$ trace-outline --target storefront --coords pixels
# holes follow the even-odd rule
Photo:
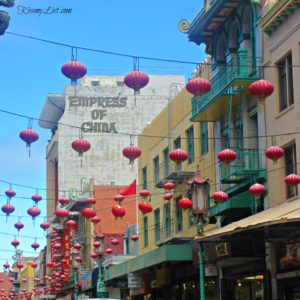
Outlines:
[[[277,267],[277,272],[276,277],[278,289],[278,295],[282,295],[283,299],[290,300],[300,300],[300,239],[293,239],[295,240],[290,240],[285,243],[277,243],[276,247]]]

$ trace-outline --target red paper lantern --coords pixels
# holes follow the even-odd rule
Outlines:
[[[119,240],[117,239],[113,239],[112,241],[111,239],[111,244],[115,246],[119,244]]]
[[[135,159],[139,157],[141,154],[142,153],[140,148],[139,148],[134,145],[130,145],[132,146],[125,147],[122,151],[123,155],[127,158],[129,159],[131,165],[133,163]]]
[[[19,270],[23,268],[25,266],[21,263],[17,263],[17,265],[16,265]]]
[[[260,98],[265,98],[271,95],[273,95],[272,94],[274,90],[274,85],[270,82],[266,80],[262,79],[252,83],[249,87],[249,91],[252,96]]]
[[[150,203],[146,202],[140,202],[138,205],[139,210],[144,214],[151,213],[153,209],[152,205]]]
[[[19,232],[21,228],[22,229],[24,226],[24,224],[19,221],[17,221],[14,225],[15,229],[16,228]]]
[[[66,226],[69,228],[75,228],[77,225],[76,221],[72,220],[68,220],[66,223]]]
[[[92,252],[91,256],[90,254],[91,258],[96,259],[98,256],[99,258],[99,253],[94,252],[93,254]]]
[[[38,140],[39,138],[39,133],[30,128],[26,128],[28,129],[23,130],[19,133],[19,137],[25,142],[27,147],[30,147],[32,143]]]
[[[51,268],[55,265],[54,264],[51,260],[50,262],[46,262],[46,266],[50,268]]]
[[[82,211],[82,216],[83,216],[88,219],[92,219],[91,218],[96,216],[96,211],[91,208],[84,208]]]
[[[173,195],[172,193],[168,193],[164,194],[164,198],[163,196],[164,200],[166,200],[168,201],[172,199]]]
[[[77,152],[78,152],[79,156],[82,156],[84,152],[87,152],[91,147],[91,143],[83,138],[79,138],[79,139],[73,141],[71,145],[73,149]]]
[[[277,162],[277,160],[283,156],[284,156],[284,149],[278,146],[272,146],[268,148],[267,148],[265,152],[266,157],[272,160],[274,161],[272,162]]]
[[[179,164],[187,160],[188,158],[188,154],[185,150],[181,149],[178,148],[173,150],[169,153],[169,157],[170,159],[178,164]]]
[[[75,243],[73,246],[76,250],[80,250],[82,247],[83,246],[79,243]]]
[[[131,240],[135,242],[136,241],[140,238],[139,237],[138,235],[132,235],[131,238]]]
[[[62,197],[58,199],[58,202],[64,206],[68,204],[69,204],[70,200],[66,197]]]
[[[5,191],[6,196],[9,198],[11,198],[15,196],[16,194],[16,192],[14,190],[10,189],[9,189]]]
[[[3,266],[6,270],[7,269],[10,267],[9,262],[8,264],[7,262],[3,264]]]
[[[59,218],[64,218],[69,216],[69,211],[67,209],[63,208],[58,208],[57,210],[56,208],[55,215]]]
[[[98,241],[95,241],[93,244],[93,245],[95,248],[99,248],[101,245],[102,244]]]
[[[116,205],[112,207],[112,212],[116,219],[117,218],[121,218],[125,216],[125,212],[126,213],[124,208],[119,205]]]
[[[253,184],[249,189],[249,192],[254,195],[258,198],[259,198],[261,194],[265,192],[265,188],[264,185],[257,183]]]
[[[215,202],[219,204],[219,203],[223,203],[228,200],[229,196],[228,198],[228,194],[222,191],[217,191],[212,194],[212,198],[213,198]]]
[[[183,198],[178,201],[178,206],[183,209],[185,210],[191,208],[192,208],[193,203],[191,202],[193,201],[187,198]]]
[[[96,203],[96,199],[92,198],[87,198],[89,199],[85,200],[86,204],[91,205],[97,204]]]
[[[222,162],[223,162],[227,165],[229,164],[237,158],[237,156],[236,152],[230,149],[225,149],[221,151],[218,154],[218,159]]]
[[[14,213],[15,208],[14,206],[8,203],[6,204],[4,204],[1,208],[1,209],[7,216],[11,214],[13,211]]]
[[[135,95],[140,93],[140,89],[144,87],[148,84],[149,80],[149,79],[148,75],[138,70],[135,70],[131,72],[124,78],[124,84],[128,87],[134,90],[134,93]]]
[[[82,261],[82,258],[78,256],[76,258],[75,256],[75,261],[79,263],[83,262]]]
[[[39,214],[40,216],[41,210],[37,207],[34,206],[30,208],[27,210],[27,212],[31,217],[32,215],[32,219],[34,220],[36,216],[37,217]]]
[[[34,202],[37,203],[42,200],[42,196],[37,194],[36,194],[31,197]]]
[[[18,240],[14,240],[11,242],[11,246],[12,245],[16,248],[20,243]]]
[[[109,255],[113,253],[113,250],[111,248],[107,248],[105,251],[105,253]]]
[[[40,247],[40,244],[36,242],[35,242],[31,244],[31,247],[35,250]]]
[[[164,189],[169,190],[171,190],[175,188],[175,184],[171,182],[168,182],[164,184]]]
[[[63,248],[62,247],[62,244],[60,243],[55,243],[54,245],[53,243],[53,248],[58,250],[59,249]]]
[[[40,226],[43,230],[47,230],[50,226],[50,223],[49,223],[45,221],[46,222],[41,223]]]
[[[126,197],[122,196],[124,195],[118,194],[114,197],[114,201],[119,202],[117,203],[121,203],[124,199]]]
[[[31,267],[34,268],[35,268],[39,265],[36,263],[31,263]]]
[[[70,79],[71,79],[72,84],[76,84],[76,81],[81,78],[87,73],[87,69],[86,66],[85,66],[76,60],[72,60],[72,61],[65,63],[61,68],[61,72],[64,73],[62,74]]]
[[[95,224],[99,223],[101,219],[97,216],[93,216],[95,217],[90,218],[90,221]]]
[[[141,197],[146,198],[150,195],[150,192],[147,190],[145,189],[141,191],[140,194]]]
[[[299,184],[300,182],[300,176],[296,174],[291,174],[287,176],[284,179],[285,183],[288,185],[295,186]]]
[[[191,79],[186,85],[186,89],[192,94],[196,97],[208,93],[211,89],[212,86],[209,80],[199,77],[198,77]]]

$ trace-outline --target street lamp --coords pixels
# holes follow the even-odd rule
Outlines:
[[[78,300],[79,289],[78,286],[78,280],[79,276],[80,264],[82,261],[82,259],[80,255],[80,250],[82,246],[82,245],[78,243],[74,243],[73,246],[71,254],[72,254],[72,264],[74,272],[74,300]]]
[[[107,298],[108,296],[108,291],[104,284],[104,275],[103,268],[102,264],[104,260],[104,240],[105,236],[101,233],[100,233],[95,236],[94,246],[95,250],[95,252],[90,256],[97,262],[99,271],[97,283],[97,298]]]

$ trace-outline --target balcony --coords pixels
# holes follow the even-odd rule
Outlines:
[[[240,183],[240,182],[259,177],[265,177],[265,170],[260,168],[260,157],[265,153],[259,153],[258,149],[233,149],[237,154],[237,159],[228,165],[221,163],[219,169],[220,167],[220,179],[221,183],[228,184]]]
[[[237,106],[240,102],[241,97],[247,92],[247,88],[250,84],[258,79],[256,75],[257,72],[249,59],[247,49],[239,49],[237,57],[233,59],[226,65],[211,79],[212,87],[210,92],[202,96],[192,98],[192,113],[191,120],[192,122],[201,121],[215,121],[225,114],[227,110],[229,98],[232,97],[232,106]]]
[[[160,166],[159,172],[156,172],[155,181],[156,187],[160,188],[164,188],[164,184],[169,181],[170,181],[174,182],[177,186],[180,182],[181,183],[195,175],[195,172],[185,171],[182,170],[182,164],[176,164],[172,162],[168,161],[167,165],[166,163],[164,163],[161,168]]]

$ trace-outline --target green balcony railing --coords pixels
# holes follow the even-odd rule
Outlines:
[[[250,176],[261,171],[259,161],[260,163],[260,158],[263,153],[259,153],[258,149],[233,149],[237,154],[237,159],[228,165],[221,163],[220,166],[220,179],[222,183],[235,183],[239,182],[245,178]]]
[[[242,81],[251,82],[257,79],[255,68],[256,67],[251,65],[249,60],[248,53],[247,49],[239,49],[237,57],[233,59],[216,74],[211,80],[212,88],[210,92],[200,97],[194,97],[192,100],[192,115],[191,120],[195,119],[199,113],[204,112],[209,105],[210,105],[226,92],[230,86],[238,81]]]

